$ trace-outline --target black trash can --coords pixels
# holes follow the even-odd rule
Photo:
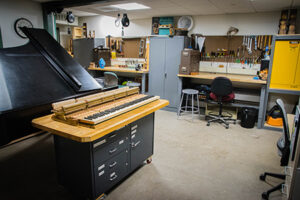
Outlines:
[[[258,110],[254,108],[252,108],[244,107],[243,109],[242,107],[241,114],[241,126],[245,128],[253,128],[255,124],[255,123],[257,120]]]

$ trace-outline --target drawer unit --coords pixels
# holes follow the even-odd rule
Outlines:
[[[148,158],[153,154],[153,142],[154,138],[153,134],[154,128],[154,115],[149,115],[145,117],[136,121],[136,122],[132,123],[130,128],[131,134],[130,132],[131,154],[131,170],[135,169],[139,166]]]
[[[122,179],[126,176],[129,170],[129,151],[130,150],[126,149],[120,153],[107,161],[103,163],[101,163],[95,166],[94,170],[95,174],[95,186],[96,196],[99,196],[111,188]]]
[[[126,126],[114,132],[108,136],[104,138],[101,138],[101,140],[98,140],[93,143],[94,159],[94,164],[98,164],[106,160],[111,158],[112,156],[116,155],[128,147],[129,143],[129,126]]]
[[[58,136],[54,136],[56,157],[58,173],[59,183],[67,188],[79,197],[92,199],[96,199],[109,190],[139,166],[153,154],[154,115],[155,114],[150,114],[138,120],[95,141],[83,143],[78,142]]]

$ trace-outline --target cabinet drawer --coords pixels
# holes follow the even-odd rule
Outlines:
[[[95,164],[99,164],[106,160],[110,159],[111,158],[119,153],[129,146],[129,139],[128,135],[129,131],[129,127],[126,127],[116,133],[114,131],[114,134],[110,135],[107,137],[93,144],[94,152],[94,162]]]
[[[145,117],[131,124],[130,143],[131,143],[130,148],[131,153],[130,162],[131,170],[135,169],[140,165],[148,158],[153,154],[153,142],[154,120],[154,116],[153,114]]]
[[[126,149],[120,153],[109,160],[103,163],[104,164],[95,165],[94,171],[95,173],[95,188],[97,195],[100,195],[105,192],[111,188],[123,178],[126,176],[129,171],[129,151],[130,150]]]

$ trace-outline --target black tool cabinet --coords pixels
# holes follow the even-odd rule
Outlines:
[[[100,138],[95,141],[86,143],[77,142],[66,138],[54,135],[55,150],[59,183],[73,193],[87,199],[96,199],[117,184],[153,155],[154,127],[154,112],[101,138]]]

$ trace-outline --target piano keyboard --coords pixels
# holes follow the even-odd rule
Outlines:
[[[63,101],[52,104],[54,114],[53,118],[67,123],[73,125],[79,125],[77,124],[85,125],[92,128],[96,125],[102,122],[147,104],[151,102],[159,99],[159,96],[148,96],[143,94],[139,94],[139,88],[135,87],[133,88],[126,87],[118,89],[77,98]]]
[[[157,96],[144,96],[143,94],[143,97],[136,99],[127,103],[122,104],[102,111],[85,117],[83,119],[79,119],[80,122],[90,124],[98,124],[102,122],[122,114],[139,107],[147,104],[160,98]]]

